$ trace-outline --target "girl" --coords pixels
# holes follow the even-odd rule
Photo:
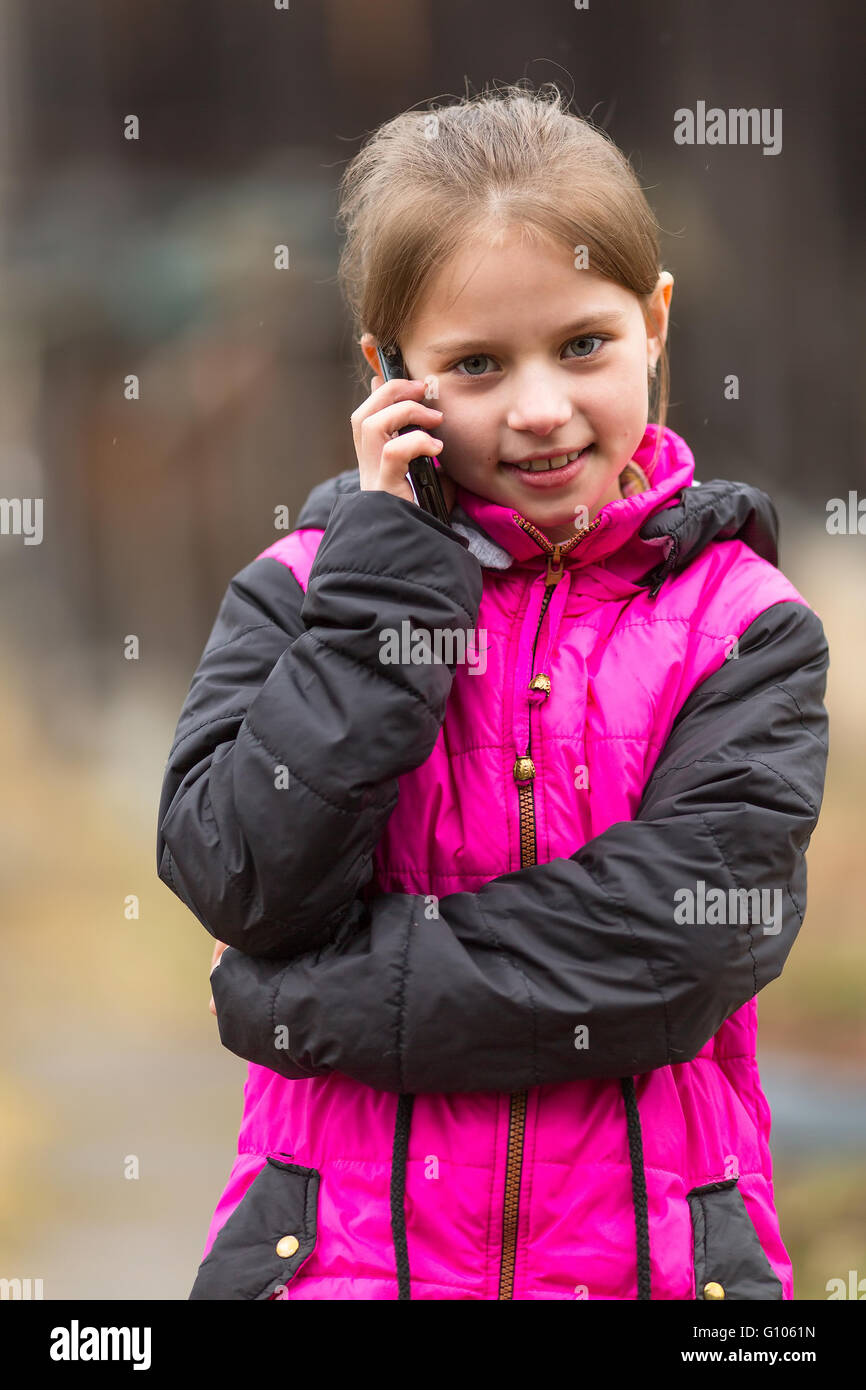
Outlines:
[[[384,383],[378,374],[351,420],[358,467],[314,488],[293,530],[232,579],[183,709],[166,771],[159,821],[158,873],[226,949],[211,976],[222,1043],[250,1063],[237,1156],[208,1233],[192,1299],[792,1299],[792,1272],[774,1208],[768,1110],[756,1067],[756,993],[781,972],[804,915],[805,850],[819,813],[826,759],[826,645],[819,619],[776,566],[776,515],[768,497],[741,482],[695,482],[692,452],[665,422],[670,274],[660,270],[656,224],[628,162],[603,133],[569,112],[558,91],[515,86],[391,120],[375,134],[344,174],[342,279],[373,371],[377,344],[398,344],[411,378]],[[405,473],[415,455],[440,455],[450,527],[416,506]]]

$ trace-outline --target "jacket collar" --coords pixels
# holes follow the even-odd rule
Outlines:
[[[670,428],[664,428],[650,488],[641,494],[607,504],[598,514],[593,531],[584,535],[561,561],[571,567],[593,567],[595,582],[616,590],[647,586],[654,598],[666,578],[681,572],[706,546],[714,542],[736,540],[748,545],[756,554],[774,566],[778,563],[778,516],[769,495],[745,482],[721,479],[700,483],[694,478],[694,458],[686,442]],[[549,540],[539,543],[518,524],[516,512],[458,487],[456,500],[468,523],[498,547],[501,568],[517,563],[543,563]],[[648,471],[660,427],[650,423],[632,459]],[[473,539],[469,547],[485,562]]]
[[[778,517],[771,499],[759,489],[742,482],[719,479],[699,484],[694,478],[694,458],[686,442],[671,429],[665,428],[649,491],[607,504],[598,514],[599,525],[562,558],[569,567],[607,560],[594,571],[598,581],[647,587],[654,596],[666,577],[681,572],[700,551],[713,541],[740,540],[774,566],[777,562]],[[516,512],[458,486],[452,517],[453,528],[484,567],[506,569],[516,564],[544,565],[545,549],[515,522]],[[325,528],[336,497],[359,491],[359,472],[355,466],[313,487],[292,529]],[[659,426],[650,423],[632,459],[648,471]]]
[[[617,570],[646,573],[663,555],[666,548],[663,534],[651,541],[636,540],[637,531],[651,515],[668,505],[678,492],[693,485],[694,458],[686,442],[671,429],[665,427],[649,491],[608,503],[598,513],[596,526],[562,558],[569,567],[596,563],[618,553]],[[488,500],[458,485],[456,495],[458,529],[462,529],[460,511],[497,546],[501,554],[493,563],[500,568],[513,561],[519,564],[544,559],[547,547],[525,529],[526,518],[514,509]],[[632,457],[647,472],[655,448],[659,427],[651,422]],[[552,543],[545,537],[546,544],[552,550]]]

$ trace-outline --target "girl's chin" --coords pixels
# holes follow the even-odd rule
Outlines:
[[[566,539],[565,532],[571,534],[587,525],[609,498],[598,496],[597,490],[588,491],[585,487],[576,486],[568,489],[558,496],[537,495],[515,499],[514,492],[510,492],[506,505],[514,504],[516,509],[527,519],[546,531],[563,531],[559,539]]]
[[[568,538],[590,522],[605,503],[621,496],[618,486],[612,491],[596,484],[581,460],[576,470],[570,467],[560,470],[566,475],[559,484],[543,486],[525,480],[525,475],[514,467],[497,465],[495,479],[488,476],[466,479],[462,486],[503,506],[512,506],[524,517],[545,532],[558,532],[560,541]]]

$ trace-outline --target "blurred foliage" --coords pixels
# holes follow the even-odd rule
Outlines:
[[[857,1271],[858,1280],[866,1277],[866,1193],[863,1182],[863,1164],[861,1158],[847,1162],[799,1163],[777,1160],[774,1185],[782,1237],[794,1266],[794,1300],[827,1300],[829,1279],[841,1278],[849,1286],[849,1269]]]

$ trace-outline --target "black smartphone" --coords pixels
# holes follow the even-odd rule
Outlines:
[[[422,455],[410,461],[407,476],[417,504],[444,524],[450,526],[450,517],[438,475],[437,465],[431,457]],[[380,365],[380,373],[385,381],[397,378],[405,379],[407,375],[401,352],[396,346],[376,349]],[[419,427],[411,423],[397,431],[402,435]]]

